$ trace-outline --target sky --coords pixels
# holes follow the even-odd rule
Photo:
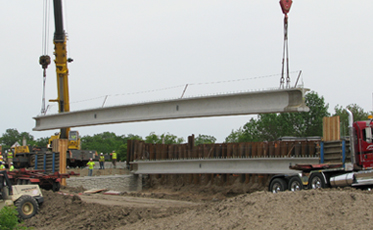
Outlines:
[[[68,65],[71,111],[140,102],[178,98],[182,95],[185,85],[189,84],[184,96],[191,96],[279,87],[283,47],[283,15],[278,0],[247,1],[241,0],[163,0],[143,1],[113,0],[109,1],[97,0],[63,0],[64,27],[68,37],[67,45],[68,55],[75,61]],[[366,111],[372,111],[373,90],[369,83],[373,69],[373,32],[371,28],[373,5],[371,0],[350,1],[344,0],[313,1],[309,0],[294,0],[289,15],[288,37],[291,85],[294,85],[300,69],[304,86],[318,93],[329,105],[329,112],[333,114],[335,105],[346,106],[355,102]],[[0,28],[2,33],[0,45],[1,94],[0,135],[10,128],[29,133],[36,138],[49,136],[59,130],[41,131],[31,131],[35,124],[34,117],[40,114],[42,102],[43,82],[43,72],[38,59],[43,53],[43,9],[45,0],[28,0],[6,1],[2,0],[0,10]],[[223,142],[230,132],[243,126],[253,116],[233,116],[226,117],[186,119],[129,123],[73,128],[79,131],[81,136],[110,132],[122,135],[134,134],[144,137],[153,132],[157,134],[169,133],[185,139],[191,134],[216,136],[218,142]],[[47,101],[57,97],[55,66],[53,62],[48,68],[45,89],[46,103],[49,107],[47,114],[57,113],[57,104]],[[49,1],[50,19],[47,34],[47,54],[53,58],[53,43],[54,23],[52,1]]]

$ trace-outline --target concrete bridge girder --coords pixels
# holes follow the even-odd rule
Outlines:
[[[289,164],[296,165],[294,164],[306,163],[315,164],[319,163],[319,157],[304,157],[292,158],[288,158],[238,158],[216,159],[194,159],[172,160],[141,161],[130,162],[133,166],[132,173],[137,174],[270,174],[293,173],[297,173],[298,171],[289,169]]]
[[[288,89],[239,93],[189,98],[185,98],[163,101],[116,106],[85,110],[61,113],[52,115],[42,115],[34,117],[36,124],[33,130],[38,131],[64,128],[119,123],[160,120],[173,119],[223,116],[244,115],[266,113],[301,112],[306,112],[310,110],[304,103],[304,97],[303,92],[309,89],[292,88]]]

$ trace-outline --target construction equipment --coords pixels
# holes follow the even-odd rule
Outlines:
[[[347,109],[346,110],[349,115],[349,136],[346,140],[325,142],[321,142],[320,147],[320,164],[314,164],[306,163],[302,164],[290,165],[289,168],[299,172],[292,174],[280,174],[272,177],[269,186],[269,191],[276,193],[280,191],[284,191],[288,189],[294,191],[305,189],[311,189],[333,187],[344,187],[348,186],[357,187],[373,187],[373,132],[373,119],[365,121],[359,121],[353,122],[353,113]]]
[[[43,170],[27,170],[23,168],[22,169],[15,171],[9,171],[8,174],[9,179],[12,184],[23,185],[32,184],[36,184],[40,186],[42,188],[47,190],[58,191],[60,190],[60,182],[62,178],[69,178],[71,174],[61,174],[58,172],[51,173],[47,173]],[[77,174],[76,174],[72,172],[72,175],[79,175]]]
[[[25,145],[21,146],[18,146],[12,147],[13,157],[13,163],[16,169],[17,168],[23,168],[34,167],[35,161],[35,155],[39,153],[44,153],[46,150],[46,148],[33,147]]]
[[[35,168],[35,156],[37,155],[41,156],[46,154],[50,154],[53,152],[51,144],[49,148],[41,147],[43,148],[37,147],[33,147],[25,145],[26,146],[17,146],[12,148],[14,154],[13,161],[15,168],[19,169],[24,168]],[[96,150],[88,150],[74,149],[75,145],[69,145],[69,149],[67,150],[66,159],[66,166],[69,166],[70,168],[81,167],[85,167],[90,158],[93,158],[95,161],[99,159],[99,157]],[[109,156],[105,155],[105,160],[110,161]]]
[[[67,57],[67,50],[66,43],[67,39],[63,24],[62,0],[53,0],[55,31],[53,40],[54,44],[54,50],[57,79],[57,99],[49,100],[51,102],[58,102],[58,109],[59,113],[69,112],[70,110],[68,79],[68,64],[74,60]],[[84,166],[88,162],[90,158],[95,158],[97,155],[96,151],[92,150],[81,150],[81,145],[79,133],[78,131],[70,131],[70,127],[65,127],[60,129],[60,132],[53,135],[49,138],[47,146],[48,150],[57,151],[53,149],[53,141],[61,139],[68,139],[67,152],[67,165],[71,167]],[[43,80],[45,85],[45,71],[50,62],[50,59],[46,52],[38,59],[43,69]],[[43,97],[42,114],[45,115],[46,111],[44,101],[44,88],[43,91]],[[28,165],[32,167],[32,163]],[[48,13],[48,10],[44,11]]]
[[[78,131],[69,131],[68,138],[68,149],[70,150],[74,149],[75,150],[80,150],[81,148],[79,133]],[[52,144],[53,140],[61,139],[61,133],[55,133],[55,135],[52,135],[50,139],[49,137],[48,144],[48,148],[51,149],[52,149]]]
[[[5,206],[10,206],[15,205],[18,212],[19,217],[23,219],[27,219],[32,217],[38,213],[39,209],[39,205],[43,203],[44,199],[39,187],[37,184],[31,185],[18,185],[12,186],[7,174],[6,171],[0,171],[0,187],[1,193],[0,208],[3,208]]]

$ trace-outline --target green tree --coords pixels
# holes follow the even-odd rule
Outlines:
[[[325,103],[324,97],[320,97],[317,93],[313,91],[305,95],[305,101],[306,105],[310,108],[309,112],[300,113],[300,114],[303,119],[302,118],[302,123],[305,127],[304,132],[299,134],[301,135],[299,136],[322,136],[323,121],[323,117],[327,117],[330,116],[329,111],[328,113],[329,104]]]
[[[23,139],[24,137],[26,141],[26,145],[35,145],[34,137],[28,133],[27,132],[23,132],[21,133],[16,129],[7,129],[5,133],[4,132],[2,136],[0,139],[1,144],[3,145],[3,149],[7,149],[17,142],[21,145],[23,144]]]
[[[7,129],[5,133],[2,135],[1,140],[2,145],[6,148],[10,148],[15,142],[20,141],[20,134],[17,129]]]
[[[126,161],[127,159],[127,142],[126,144],[122,144],[119,148],[117,152],[118,153],[118,157],[120,161]]]
[[[207,135],[203,135],[199,134],[195,139],[195,144],[196,146],[200,144],[212,144],[216,142],[216,138],[213,136]]]
[[[126,142],[125,138],[122,137],[124,136],[116,136],[116,134],[111,132],[106,132],[99,134],[95,134],[93,137],[89,136],[85,136],[81,138],[81,143],[82,149],[89,150],[95,150],[99,153],[101,152],[106,153],[110,153],[114,150],[115,150],[119,149],[120,145],[124,144]]]
[[[46,147],[48,144],[49,137],[40,137],[42,138],[38,138],[35,142],[35,146],[42,147]]]
[[[226,142],[234,141],[235,142],[248,142],[269,141],[273,141],[284,136],[294,136],[298,137],[311,136],[322,136],[322,118],[329,115],[328,110],[329,105],[325,103],[324,98],[319,96],[317,93],[313,91],[305,95],[305,103],[310,108],[310,112],[292,113],[279,113],[259,114],[256,119],[252,118],[241,128],[236,131],[232,131],[230,135],[226,138]]]
[[[243,130],[241,126],[240,128],[235,131],[236,130],[232,130],[230,134],[226,137],[225,141],[226,143],[230,143],[241,142],[240,139],[240,138],[244,136]]]
[[[125,143],[121,145],[120,146],[117,152],[118,153],[118,157],[120,161],[127,161],[127,141],[130,140],[143,140],[141,136],[136,135],[132,134],[129,134],[126,138],[124,134],[122,137],[124,141],[125,139]]]
[[[166,134],[157,135],[153,132],[152,132],[147,136],[145,138],[145,143],[160,144],[179,144],[184,142],[184,140],[183,138],[179,138],[176,136],[168,133]]]
[[[341,128],[341,135],[344,136],[348,135],[348,115],[346,111],[342,106],[338,105],[334,107],[335,113],[334,112],[333,116],[340,116],[340,121],[341,125],[340,130]],[[368,116],[373,113],[371,112],[365,112],[363,108],[362,108],[356,104],[351,104],[346,107],[352,112],[353,116],[353,120],[356,121],[368,120]]]

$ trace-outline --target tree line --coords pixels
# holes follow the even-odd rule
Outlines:
[[[333,115],[328,112],[329,104],[325,102],[324,97],[320,96],[313,90],[305,95],[305,103],[310,108],[310,112],[288,113],[278,113],[260,114],[250,120],[241,127],[235,130],[233,129],[229,135],[225,138],[225,143],[243,142],[275,141],[281,137],[288,136],[301,137],[322,136],[323,117],[336,116],[340,116],[341,126],[341,136],[347,135],[348,129],[348,117],[347,113],[343,107],[339,105],[335,106]],[[127,152],[127,140],[141,140],[146,143],[161,144],[176,144],[185,143],[185,139],[169,133],[157,134],[153,132],[144,138],[135,134],[119,135],[119,136],[112,132],[104,132],[90,136],[88,135],[81,137],[81,148],[87,150],[95,150],[99,153],[111,153],[114,149],[117,153],[120,160],[126,160]],[[35,140],[33,136],[26,132],[20,132],[16,129],[9,128],[4,132],[0,138],[0,142],[3,149],[9,149],[16,141],[22,145],[22,139],[26,140],[27,145],[32,146],[47,147],[49,137],[43,137]],[[372,111],[366,112],[356,104],[351,104],[346,107],[354,114],[354,121],[363,120],[367,120],[369,115],[373,115]],[[216,138],[213,136],[200,134],[195,137],[195,145],[216,143]]]

